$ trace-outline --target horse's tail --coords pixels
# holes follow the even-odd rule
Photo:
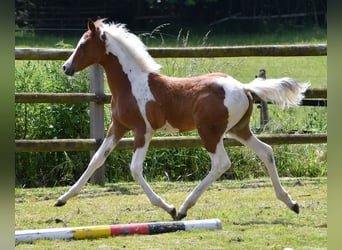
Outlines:
[[[304,97],[303,93],[304,93],[310,84],[308,83],[300,83],[295,80],[290,78],[268,79],[257,78],[250,83],[244,85],[245,89],[249,90],[253,93],[260,97],[263,101],[267,101],[278,104],[284,108],[294,106],[298,106]]]

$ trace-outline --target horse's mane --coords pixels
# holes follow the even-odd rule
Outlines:
[[[125,72],[127,73],[133,70],[140,70],[147,73],[154,73],[159,72],[161,67],[150,55],[147,50],[147,49],[140,39],[140,38],[133,34],[128,31],[124,24],[117,23],[119,24],[112,23],[108,24],[102,22],[100,26],[101,34],[105,34],[106,38],[106,52],[111,53],[117,57]]]

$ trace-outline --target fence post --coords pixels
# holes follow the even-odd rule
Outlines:
[[[269,121],[268,106],[267,102],[263,101],[260,101],[260,105],[257,107],[260,108],[260,129],[261,131],[264,127]],[[266,70],[264,69],[260,69],[259,72],[258,76],[255,77],[266,79]]]
[[[104,139],[104,104],[102,103],[90,102],[90,137],[96,139]],[[99,65],[95,64],[90,67],[90,82],[89,91],[98,95],[104,95],[104,73],[103,68]],[[104,185],[105,181],[105,171],[104,166],[101,166],[93,175],[90,179],[91,184]],[[94,156],[95,151],[90,151],[90,157]]]

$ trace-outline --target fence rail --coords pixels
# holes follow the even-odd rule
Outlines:
[[[111,98],[111,94],[106,94],[84,93],[15,93],[15,102],[18,103],[58,103],[56,104],[71,103],[94,102],[99,103],[106,104],[110,103]],[[327,89],[309,88],[305,93],[305,99],[327,99]],[[259,103],[260,99],[258,96],[254,96],[254,100]]]
[[[92,151],[97,149],[103,140],[89,139],[52,139],[50,140],[15,140],[16,152],[42,152],[75,151]],[[271,145],[288,144],[302,144],[327,143],[327,135],[322,133],[319,134],[276,134],[258,135],[259,139]],[[203,146],[199,136],[168,136],[164,137],[153,137],[149,148],[175,148],[179,147],[190,148],[194,148]],[[115,149],[118,150],[125,150],[132,149],[134,143],[133,138],[122,138]],[[231,138],[224,138],[224,146],[241,146],[241,143]]]
[[[314,45],[308,44],[310,45],[279,45],[235,46],[211,47],[196,47],[174,48],[149,48],[148,50],[152,57],[159,58],[188,58],[204,57],[208,58],[213,57],[245,57],[256,56],[254,57],[263,56],[261,57],[270,56],[323,56],[327,55],[327,44],[320,44]],[[66,60],[71,54],[74,49],[59,49],[27,48],[15,48],[15,60]]]
[[[15,140],[15,152],[41,152],[64,151],[92,151],[96,150],[103,140],[104,134],[104,114],[103,105],[110,102],[111,95],[104,93],[103,88],[104,82],[102,69],[97,66],[92,66],[90,72],[90,91],[94,93],[15,93],[15,103],[56,103],[60,104],[69,103],[73,103],[90,102],[91,106],[90,111],[90,137],[95,139],[66,139],[44,140]],[[188,58],[204,57],[208,58],[213,57],[245,57],[252,56],[256,57],[260,56],[264,57],[273,56],[327,56],[327,44],[317,44],[315,45],[280,45],[246,46],[206,47],[184,48],[152,48],[148,49],[149,53],[156,58]],[[32,48],[15,48],[15,60],[66,60],[71,54],[74,49],[54,49]],[[326,143],[328,138],[326,134],[286,134],[258,135],[259,139],[271,145],[280,144],[293,144]],[[202,146],[200,138],[196,136],[176,136],[174,137],[156,137],[152,139],[150,146],[152,148],[195,147]],[[327,89],[308,89],[305,94],[306,98],[303,102],[303,105],[308,105],[327,106]],[[123,138],[115,149],[131,149],[133,146],[133,138]],[[91,181],[98,184],[104,184],[104,171],[102,167],[99,172],[94,174]],[[227,146],[238,146],[240,143],[231,138],[225,138],[223,143]],[[256,96],[255,101],[261,101]]]

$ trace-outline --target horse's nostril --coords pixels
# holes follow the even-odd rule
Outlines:
[[[69,66],[66,64],[62,66],[63,71],[66,75],[73,76],[75,72],[73,67],[69,65]]]

